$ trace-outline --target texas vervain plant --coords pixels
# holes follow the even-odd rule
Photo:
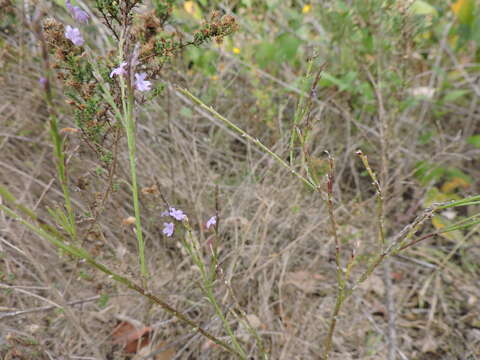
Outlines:
[[[468,358],[478,356],[478,290],[475,286],[480,224],[478,186],[478,88],[474,80],[478,71],[477,11],[471,0],[454,1],[453,5],[435,0],[398,2],[385,0],[314,2],[255,1],[105,0],[28,1],[0,0],[0,52],[0,182],[0,304],[0,357],[51,358],[123,358],[132,350],[135,358],[256,359],[349,359]],[[111,330],[113,320],[127,321],[137,329],[126,338],[138,337],[120,350]]]
[[[57,161],[58,176],[63,192],[67,216],[60,210],[50,212],[57,225],[68,234],[68,239],[47,225],[37,228],[35,223],[38,219],[30,210],[23,208],[5,188],[1,187],[2,197],[8,205],[2,205],[3,211],[67,254],[85,262],[108,275],[114,280],[143,295],[220,346],[241,358],[246,358],[246,354],[237,341],[232,331],[212,293],[213,279],[203,271],[206,292],[217,313],[221,317],[234,345],[234,349],[158,298],[147,291],[148,272],[145,257],[145,247],[142,232],[136,162],[136,128],[135,107],[145,99],[137,97],[136,92],[149,92],[153,83],[146,79],[147,72],[136,73],[137,68],[149,65],[148,70],[154,75],[158,73],[166,59],[185,46],[192,45],[198,46],[214,37],[218,41],[235,30],[235,20],[228,16],[221,18],[218,14],[214,14],[210,23],[206,23],[202,29],[194,34],[192,41],[186,43],[171,36],[166,39],[155,37],[157,29],[149,27],[152,21],[158,26],[167,20],[173,1],[155,2],[156,10],[143,19],[145,28],[139,27],[133,33],[131,26],[135,16],[135,9],[142,1],[126,1],[121,4],[114,1],[96,2],[97,10],[104,16],[106,26],[117,41],[118,48],[112,52],[117,53],[118,65],[108,73],[108,60],[95,58],[94,50],[86,45],[83,32],[78,28],[62,24],[51,18],[44,18],[41,10],[29,25],[39,41],[44,68],[44,76],[39,80],[44,89],[50,120],[50,131]],[[80,247],[77,240],[75,212],[72,206],[67,174],[66,145],[60,130],[53,100],[52,79],[53,68],[65,70],[59,76],[71,90],[67,94],[70,104],[76,108],[76,120],[84,141],[98,154],[99,158],[109,169],[109,179],[115,178],[115,169],[112,151],[104,143],[110,132],[114,132],[114,147],[119,139],[118,130],[126,132],[130,165],[131,189],[134,208],[138,255],[143,288],[99,263],[86,251]],[[67,0],[66,7],[75,21],[80,24],[87,24],[90,18],[87,13]],[[195,263],[205,270],[198,255],[184,242]],[[103,197],[102,206],[111,189],[112,182]],[[55,53],[55,59],[52,67],[49,53]],[[119,87],[115,87],[114,77],[119,78]],[[170,213],[179,220],[184,219],[179,214]],[[28,215],[30,221],[23,220],[22,216]]]

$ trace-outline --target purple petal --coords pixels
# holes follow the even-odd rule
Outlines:
[[[179,221],[181,221],[187,218],[187,217],[182,210],[178,210],[172,207],[169,210],[169,215]]]
[[[138,74],[139,73],[135,74],[135,85],[136,89],[143,92],[145,91],[149,91],[151,88],[151,82],[146,80],[145,79],[147,75],[146,73],[142,73]]]
[[[87,13],[80,8],[80,7],[72,5],[70,0],[66,0],[66,7],[70,13],[71,15],[77,22],[86,24],[87,22],[88,24],[89,17],[88,13]]]
[[[173,235],[174,229],[174,224],[170,222],[171,223],[164,223],[163,234],[167,236],[167,237],[171,237]]]
[[[40,85],[45,88],[47,84],[47,78],[43,77],[40,77],[39,80],[38,79]]]
[[[72,14],[74,18],[77,22],[85,24],[88,23],[89,17],[88,13],[87,13],[77,6],[76,5],[73,9],[73,14]]]
[[[206,224],[206,228],[208,229],[212,226],[215,226],[217,222],[217,218],[216,216],[212,216],[207,222]]]
[[[84,44],[84,40],[78,28],[74,28],[67,24],[65,32],[65,37],[71,41],[77,46],[81,46]]]
[[[122,75],[126,75],[126,72],[125,67],[127,66],[127,62],[122,62],[119,66],[119,67],[113,69],[111,73],[110,74],[110,78],[113,78],[113,76],[118,75],[118,76]]]
[[[72,5],[70,0],[66,0],[66,6],[68,10],[72,13],[74,9],[74,7]]]

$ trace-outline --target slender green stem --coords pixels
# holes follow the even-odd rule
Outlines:
[[[70,193],[68,186],[68,181],[65,156],[63,146],[64,142],[58,128],[58,118],[55,112],[51,82],[51,78],[52,78],[48,52],[46,42],[40,29],[36,29],[35,33],[40,42],[44,68],[45,82],[45,98],[47,105],[47,110],[49,114],[50,133],[54,147],[54,152],[57,159],[57,173],[64,197],[65,206],[68,216],[68,228],[66,229],[75,241],[77,238],[75,216],[72,205]]]
[[[123,114],[120,115],[118,109],[108,89],[104,88],[104,96],[116,111],[115,111],[121,118],[121,122],[126,131],[129,157],[132,195],[134,207],[135,223],[137,243],[140,270],[143,280],[145,286],[148,275],[148,271],[145,259],[145,247],[141,222],[141,215],[139,198],[137,174],[136,169],[136,123],[134,111],[135,102],[134,91],[131,81],[131,64],[129,64],[128,79],[126,82],[124,76],[119,76]],[[122,34],[119,43],[119,54],[118,61],[120,65],[124,60],[124,47],[125,39]]]
[[[63,141],[59,132],[58,127],[58,120],[55,114],[50,114],[50,132],[54,146],[55,155],[57,159],[57,172],[62,190],[64,196],[65,206],[68,216],[68,228],[66,229],[74,240],[77,239],[76,226],[75,221],[75,217],[72,205],[71,200],[70,192],[68,186],[68,180],[66,171],[65,156],[63,149]]]
[[[441,210],[453,207],[464,206],[475,205],[480,204],[480,195],[477,195],[470,197],[460,200],[452,201],[444,203],[438,204],[437,207],[438,210]]]
[[[330,322],[328,331],[325,342],[324,351],[323,355],[322,360],[328,360],[330,352],[332,348],[333,340],[333,336],[336,326],[339,313],[342,306],[346,298],[345,293],[345,288],[340,288],[338,292],[334,309]]]
[[[294,169],[285,161],[278,155],[262,143],[258,138],[254,138],[242,129],[220,114],[211,107],[207,106],[204,102],[192,94],[186,89],[178,88],[180,92],[188,97],[196,103],[202,108],[210,113],[217,118],[223,122],[232,129],[248,140],[253,143],[269,155],[281,165],[298,178],[311,189],[317,191],[317,185],[312,182],[303,176],[298,172]]]
[[[211,284],[207,284],[206,290],[206,294],[209,301],[214,307],[216,313],[220,318],[231,340],[234,347],[239,355],[241,359],[246,359],[247,355],[241,346],[238,342],[236,337],[230,325],[224,315],[214,295],[212,290],[213,284],[209,283]]]
[[[214,335],[205,330],[185,315],[156,296],[150,293],[146,290],[129,279],[113,272],[103,264],[97,262],[88,252],[83,249],[70,244],[58,235],[49,232],[46,228],[40,227],[29,222],[20,217],[15,211],[4,205],[0,204],[0,210],[4,211],[9,216],[17,220],[32,231],[66,253],[76,258],[81,259],[93,267],[109,276],[110,278],[147,298],[158,305],[170,314],[184,323],[190,326],[193,331],[197,332],[206,337],[216,344],[220,346],[227,351],[242,359],[246,358],[225,342],[221,340]]]
[[[136,233],[141,274],[145,280],[148,276],[148,271],[145,260],[145,249],[141,221],[141,216],[139,202],[139,197],[137,177],[136,166],[136,137],[134,111],[134,101],[133,90],[130,85],[127,85],[128,94],[125,119],[130,165],[132,188],[132,194],[134,206],[135,218]]]
[[[215,278],[215,268],[212,268],[213,272],[209,273],[201,256],[201,251],[189,225],[187,221],[183,223],[187,231],[184,238],[183,245],[197,267],[199,268],[203,284],[202,289],[209,302],[213,305],[215,312],[222,322],[225,329],[232,342],[234,348],[241,359],[246,359],[247,355],[237,339],[234,333],[214,295],[213,289]]]
[[[358,150],[356,153],[362,161],[371,179],[376,190],[377,202],[378,231],[380,244],[382,251],[386,250],[385,249],[386,243],[385,239],[384,218],[384,198],[381,186],[379,182],[375,173],[369,164],[367,156],[363,154],[362,150]]]
[[[328,360],[333,341],[333,336],[336,326],[337,318],[345,298],[345,289],[346,275],[341,265],[341,255],[340,242],[337,230],[337,224],[334,213],[333,194],[333,189],[335,178],[335,171],[334,160],[328,152],[329,168],[327,187],[327,204],[332,234],[335,241],[335,256],[337,279],[337,292],[336,303],[330,320],[329,329],[325,341],[323,357],[323,360]]]
[[[115,102],[109,89],[101,78],[100,71],[94,59],[90,57],[90,62],[93,66],[95,75],[102,90],[102,94],[104,99],[112,108],[116,119],[121,123],[127,134],[127,141],[129,153],[129,158],[131,177],[131,185],[135,219],[137,244],[140,267],[141,274],[145,282],[148,274],[145,258],[145,248],[141,220],[141,214],[139,200],[138,184],[136,168],[136,122],[134,114],[134,97],[133,88],[130,81],[131,77],[126,82],[123,76],[119,76],[120,85],[122,108],[120,109]],[[123,52],[124,38],[122,37],[119,42],[119,54],[118,61],[120,65],[123,61],[124,54]]]
[[[305,77],[303,79],[303,85],[301,89],[302,90],[299,101],[294,117],[291,134],[290,143],[290,149],[289,162],[291,167],[295,166],[294,165],[294,150],[295,142],[297,134],[297,128],[300,121],[303,118],[306,111],[305,106],[306,90],[306,85],[308,85],[308,80],[311,75],[312,68],[314,63],[313,59],[309,59],[307,70]],[[299,138],[302,136],[298,133]]]

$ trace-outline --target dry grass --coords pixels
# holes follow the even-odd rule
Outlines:
[[[263,71],[251,72],[236,58],[222,52],[218,80],[188,70],[180,60],[167,72],[168,84],[164,96],[146,105],[139,111],[137,164],[141,189],[156,185],[161,195],[172,205],[185,210],[203,244],[213,235],[201,226],[215,211],[215,192],[219,189],[222,276],[216,284],[216,294],[224,309],[241,309],[255,325],[273,359],[320,359],[336,292],[334,249],[324,200],[304,187],[298,180],[241,137],[234,134],[175,90],[174,84],[188,85],[192,92],[208,96],[208,104],[286,158],[291,122],[298,93],[282,86],[298,76],[287,68],[277,79]],[[119,319],[151,326],[155,330],[152,343],[175,349],[167,359],[223,359],[232,358],[152,304],[80,262],[72,260],[4,214],[0,212],[0,357],[7,359],[124,359],[120,348],[112,344],[111,333]],[[420,159],[458,167],[475,179],[467,193],[480,193],[479,151],[463,145],[462,139],[479,132],[478,95],[473,95],[470,109],[446,108],[448,122],[440,126],[434,141],[426,146],[415,141],[425,122],[433,122],[428,101],[401,112],[357,118],[341,92],[325,93],[313,107],[312,154],[319,169],[325,165],[324,149],[328,149],[336,157],[335,212],[343,245],[343,257],[346,261],[358,240],[358,255],[376,252],[375,191],[354,153],[361,146],[384,182],[387,236],[392,236],[410,222],[422,209],[428,186],[421,186],[413,177],[414,166]],[[454,238],[436,237],[392,258],[388,272],[392,287],[386,287],[381,268],[344,304],[336,331],[332,359],[388,359],[388,308],[384,298],[389,291],[395,301],[397,359],[478,359],[480,355],[480,267],[480,238],[477,227]],[[36,83],[40,71],[32,57],[34,45],[28,32],[2,36],[10,46],[2,48],[4,66],[0,73],[0,181],[26,206],[36,210],[42,218],[48,218],[47,207],[62,206],[62,193],[57,181],[41,87]],[[116,272],[139,279],[134,228],[121,222],[134,213],[128,189],[128,156],[124,139],[119,144],[117,176],[118,188],[107,201],[104,211],[95,222],[89,220],[95,202],[107,187],[108,177],[98,173],[95,156],[75,134],[68,134],[68,167],[83,246],[93,255]],[[176,239],[163,238],[161,212],[167,207],[158,193],[141,195],[150,282],[148,288],[213,333],[223,337],[225,331],[198,287],[199,273]],[[253,337],[242,331],[234,317],[228,317],[253,358],[259,358]],[[58,101],[62,127],[73,127],[72,116],[59,95]],[[256,93],[260,89],[272,103],[262,106]],[[270,122],[261,121],[273,106],[277,111]],[[414,82],[434,75],[422,72],[410,80]],[[100,300],[102,293],[111,296],[104,307]],[[360,274],[361,263],[353,272]],[[459,133],[459,125],[468,130]]]

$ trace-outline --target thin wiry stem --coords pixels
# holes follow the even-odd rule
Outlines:
[[[215,266],[216,259],[212,259],[213,263],[212,264],[211,272],[209,273],[208,269],[201,257],[200,248],[198,241],[194,236],[191,228],[187,221],[184,221],[184,225],[187,231],[183,243],[184,247],[198,268],[200,272],[203,284],[202,289],[209,302],[214,308],[215,312],[222,322],[225,329],[232,342],[232,346],[240,357],[242,359],[246,359],[247,355],[237,339],[237,338],[214,295],[213,289],[216,272]]]
[[[196,103],[201,107],[223,122],[229,127],[251,142],[257,146],[279,163],[281,166],[285,168],[291,173],[297,177],[312,190],[317,191],[317,185],[312,182],[303,176],[298,172],[294,169],[285,161],[278,155],[262,143],[258,138],[254,138],[242,129],[220,114],[211,107],[206,105],[204,102],[192,94],[186,89],[178,88],[180,92],[188,97]]]
[[[140,266],[141,276],[146,279],[148,275],[148,271],[145,260],[145,249],[141,221],[141,215],[139,203],[139,197],[137,176],[136,167],[136,145],[135,122],[133,111],[134,104],[133,89],[129,88],[127,111],[125,122],[126,124],[127,141],[128,145],[132,186],[132,194],[134,206],[135,218],[136,234],[138,245],[138,251]]]
[[[57,172],[61,187],[63,192],[65,204],[65,208],[67,212],[68,226],[67,230],[75,241],[77,239],[77,235],[75,219],[75,215],[73,210],[71,197],[69,189],[65,155],[63,147],[64,143],[58,127],[58,118],[55,110],[51,81],[52,76],[49,56],[46,42],[40,27],[39,18],[37,21],[32,24],[34,33],[40,43],[44,69],[45,81],[44,85],[45,93],[45,98],[49,115],[50,132],[53,144],[54,144],[54,152],[57,159]]]
[[[145,286],[148,275],[148,271],[145,259],[145,247],[141,222],[141,215],[139,198],[138,185],[136,166],[136,124],[134,110],[135,103],[134,90],[132,83],[132,74],[133,68],[131,60],[128,65],[128,72],[127,81],[120,75],[120,84],[122,99],[122,106],[123,110],[122,123],[126,131],[129,157],[132,194],[135,218],[135,224],[140,270],[143,280]],[[119,44],[119,65],[124,61],[124,31],[121,36]]]
[[[337,224],[334,213],[333,194],[333,189],[335,178],[335,169],[333,157],[327,152],[329,163],[329,170],[327,184],[327,204],[332,233],[335,243],[335,258],[337,278],[337,293],[335,306],[331,317],[328,332],[325,341],[324,347],[323,360],[328,360],[333,341],[333,336],[336,326],[339,313],[345,298],[345,272],[341,265],[341,253],[340,242],[337,230]]]

